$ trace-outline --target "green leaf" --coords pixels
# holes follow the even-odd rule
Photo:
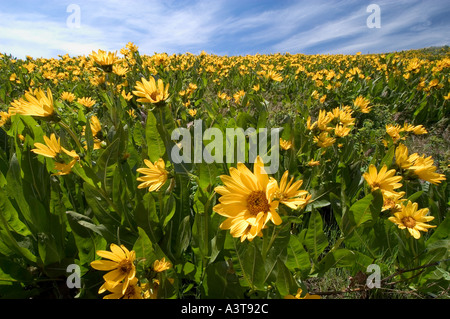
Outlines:
[[[277,259],[277,276],[276,285],[281,297],[283,297],[289,294],[291,294],[297,291],[298,287],[291,273],[287,267],[285,265],[281,259]]]
[[[233,270],[229,268],[228,264],[224,261],[220,261],[207,265],[205,279],[203,282],[203,288],[205,297],[215,299],[240,299],[244,297],[243,290],[239,284],[239,280]]]
[[[108,190],[111,186],[109,181],[112,175],[113,175],[114,169],[117,164],[119,157],[118,150],[119,152],[119,147],[120,139],[116,138],[111,144],[109,144],[107,148],[103,150],[97,162],[97,174],[99,179],[102,183],[103,189]]]
[[[428,239],[426,242],[427,247],[432,244],[440,240],[447,240],[449,239],[450,229],[450,212],[448,212],[446,216],[443,220],[438,226],[438,227],[434,229],[432,234]]]
[[[143,229],[151,239],[154,242],[158,242],[160,238],[161,234],[161,230],[159,226],[159,218],[156,209],[156,204],[154,199],[151,193],[147,192],[142,199],[138,198],[136,206],[134,212],[134,216],[138,227]]]
[[[27,226],[20,219],[18,213],[9,200],[5,192],[1,191],[0,194],[0,212],[1,216],[0,225],[0,229],[9,229],[20,235],[25,236],[31,235],[31,233]],[[6,225],[3,225],[2,221],[4,221]]]
[[[319,212],[315,210],[313,210],[310,217],[307,231],[305,237],[304,242],[303,242],[314,261],[317,261],[320,255],[328,245],[328,241],[323,231],[323,225],[322,218]]]
[[[242,280],[245,285],[250,287],[254,290],[262,290],[264,287],[265,272],[263,259],[259,250],[254,242],[241,242],[237,239],[233,239],[234,246],[238,263],[242,272],[243,279]]]
[[[286,268],[287,266],[290,271],[300,270],[303,275],[305,276],[309,273],[311,269],[311,265],[310,258],[301,241],[297,236],[292,235],[290,238],[287,249],[288,256],[287,254]]]
[[[155,116],[152,112],[148,112],[147,116],[146,127],[145,132],[148,150],[148,155],[151,162],[153,163],[161,158],[163,158],[166,151],[163,139],[162,139],[158,130],[157,124],[157,120]]]
[[[383,204],[383,198],[380,191],[377,191],[367,195],[363,198],[359,200],[351,206],[347,214],[343,214],[341,228],[345,236],[349,236],[354,230],[364,224],[369,224],[374,221],[374,219],[381,212],[381,208]]]

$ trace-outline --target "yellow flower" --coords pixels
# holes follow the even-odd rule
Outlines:
[[[1,111],[0,114],[0,127],[4,125],[10,118],[11,116],[11,109],[9,109],[8,112]]]
[[[93,60],[95,62],[101,66],[102,67],[106,67],[106,69],[104,68],[105,71],[111,71],[111,70],[107,68],[110,67],[118,60],[116,52],[108,52],[99,49],[98,52],[92,51],[93,52],[89,55]]]
[[[95,100],[94,100],[90,97],[82,97],[84,98],[79,98],[78,97],[77,102],[84,106],[89,108],[93,106],[96,102]]]
[[[124,76],[128,72],[128,68],[126,67],[120,66],[122,65],[115,64],[114,66],[113,64],[112,71],[113,73],[119,76]]]
[[[75,99],[75,95],[73,93],[69,92],[63,92],[61,96],[62,100],[66,101],[71,102]]]
[[[10,109],[11,114],[17,114],[34,116],[43,117],[48,117],[53,115],[54,113],[53,99],[51,90],[48,87],[46,95],[41,89],[37,89],[33,92],[29,92],[25,93],[25,96],[16,101],[11,102],[12,107]]]
[[[371,108],[370,106],[369,108],[370,101],[366,98],[362,96],[358,96],[353,102],[354,106],[360,108],[361,112],[364,113],[369,113]]]
[[[131,93],[126,93],[125,90],[122,90],[121,94],[124,99],[128,101],[132,99],[132,97]]]
[[[279,74],[272,70],[268,70],[264,76],[268,79],[270,79],[277,82],[281,82],[283,79],[283,77]]]
[[[405,169],[406,169],[412,166],[414,161],[417,157],[417,153],[410,155],[408,155],[408,148],[404,145],[400,143],[397,147],[395,151],[395,157],[396,163],[400,168]]]
[[[406,206],[401,202],[401,210],[395,213],[394,216],[387,218],[393,223],[397,224],[398,228],[403,229],[407,228],[409,232],[415,239],[419,239],[421,236],[420,231],[427,232],[429,228],[433,228],[437,226],[425,224],[435,218],[432,216],[426,216],[429,210],[425,208],[417,210],[419,204],[408,201]]]
[[[308,163],[307,165],[311,167],[317,166],[321,164],[320,163],[319,161],[314,161],[314,159],[311,159]]]
[[[436,185],[440,183],[444,180],[446,180],[445,175],[443,174],[436,173],[436,167],[432,164],[434,164],[432,157],[430,156],[426,158],[422,156],[415,158],[413,165],[409,167],[409,171],[410,170],[421,179],[429,182]]]
[[[281,138],[280,139],[280,145],[283,150],[287,150],[291,148],[292,146],[292,142],[290,141],[285,140]]]
[[[160,79],[156,82],[154,78],[151,76],[148,82],[145,78],[141,78],[141,82],[137,81],[135,88],[137,90],[132,92],[139,97],[138,102],[149,103],[158,103],[166,100],[169,96],[168,92],[169,84],[164,87],[164,82]]]
[[[37,154],[52,158],[55,158],[61,151],[60,138],[56,139],[56,137],[54,133],[52,133],[50,137],[44,136],[43,138],[45,142],[45,145],[41,143],[34,143],[35,148],[37,149],[32,149],[31,151]]]
[[[295,296],[291,295],[287,295],[283,298],[286,299],[320,299],[322,298],[318,295],[311,295],[308,293],[306,293],[304,297],[301,297],[302,293],[302,289],[300,288],[298,288],[297,294]]]
[[[108,281],[103,284],[99,293],[103,293],[105,291],[111,292],[111,294],[105,295],[102,299],[143,299],[142,294],[142,290],[138,283],[138,279],[135,277],[129,281],[125,289],[124,290],[125,282],[120,283],[116,285],[111,285]]]
[[[165,168],[165,164],[164,160],[160,158],[160,159],[153,164],[148,160],[144,158],[144,162],[148,168],[141,168],[137,169],[137,173],[138,172],[145,175],[136,179],[140,181],[144,183],[138,185],[139,190],[140,189],[149,187],[149,192],[154,191],[158,191],[166,182],[168,177],[168,173]]]
[[[320,133],[319,136],[314,136],[314,141],[319,147],[324,148],[328,147],[334,144],[336,140],[335,138],[329,136],[328,132],[324,131]]]
[[[109,271],[103,277],[106,283],[100,288],[99,293],[113,288],[120,284],[123,281],[120,293],[125,294],[130,283],[136,275],[136,269],[134,264],[135,258],[135,251],[130,251],[123,245],[119,246],[113,243],[109,246],[111,251],[100,250],[96,251],[97,255],[108,260],[95,260],[90,264],[93,269],[104,271]]]
[[[335,128],[334,134],[339,137],[344,137],[348,135],[351,130],[351,127],[346,126],[337,124]]]
[[[219,99],[224,100],[229,100],[232,98],[230,97],[225,93],[221,92],[218,92],[217,97],[218,95]]]
[[[236,92],[233,96],[235,103],[240,103],[242,98],[244,97],[246,93],[245,92],[244,90],[239,90],[241,91]]]
[[[364,178],[371,188],[372,191],[379,189],[382,191],[395,192],[394,189],[400,188],[403,184],[397,183],[403,178],[400,176],[394,176],[396,172],[394,169],[387,171],[387,166],[383,165],[379,172],[377,172],[377,168],[372,164],[371,164],[368,171],[363,174]]]
[[[401,139],[405,139],[401,137],[400,132],[402,131],[400,125],[393,125],[389,124],[387,125],[386,126],[386,131],[390,136],[395,144],[396,143]]]
[[[384,192],[383,195],[383,202],[382,211],[389,210],[393,213],[398,212],[401,208],[401,202],[405,201],[407,199],[402,199],[402,198],[405,194],[405,192],[394,193],[392,192]]]
[[[280,181],[279,187],[277,186],[277,190],[275,196],[279,202],[295,210],[299,208],[304,208],[307,204],[311,198],[308,192],[304,190],[300,190],[301,185],[302,187],[303,180],[298,180],[293,183],[293,176],[288,183],[288,171],[285,171]]]
[[[70,151],[61,146],[59,137],[58,140],[53,132],[49,138],[46,136],[43,137],[45,144],[39,143],[34,143],[35,148],[37,149],[32,149],[31,151],[37,154],[45,156],[45,157],[54,158],[63,151],[65,153],[73,158],[78,159],[79,159],[78,153],[77,155],[74,150]],[[64,166],[59,166],[62,167]]]
[[[414,127],[413,132],[415,135],[419,135],[426,134],[428,133],[426,129],[422,126],[424,125],[419,125]]]
[[[164,256],[161,260],[162,261],[156,260],[153,264],[153,270],[156,272],[162,272],[171,268],[172,266],[173,265],[169,262],[167,262],[166,263],[165,258]]]
[[[190,115],[190,116],[194,117],[197,113],[197,110],[195,109],[189,109],[188,112]]]
[[[58,172],[51,175],[57,175],[61,176],[62,175],[66,175],[70,173],[71,171],[71,170],[76,163],[79,158],[80,157],[76,158],[75,158],[67,164],[66,163],[62,163],[56,162],[55,165],[55,169],[59,171]]]
[[[254,164],[254,169],[252,173],[243,163],[238,163],[237,168],[230,167],[230,176],[226,175],[221,175],[220,177],[225,186],[219,186],[215,188],[216,192],[222,196],[218,199],[220,203],[213,207],[214,211],[227,218],[219,227],[224,230],[230,230],[230,234],[234,237],[240,237],[242,242],[247,238],[250,242],[257,236],[262,236],[262,229],[266,227],[267,222],[271,221],[276,225],[281,224],[281,219],[276,210],[280,202],[272,200],[278,188],[274,179],[270,180],[264,169],[264,165],[259,155]]]
[[[317,123],[318,128],[323,131],[329,131],[333,128],[329,127],[328,126],[328,125],[334,118],[332,114],[327,112],[324,110],[320,110],[319,113]]]

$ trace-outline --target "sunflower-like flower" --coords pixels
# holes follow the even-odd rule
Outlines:
[[[77,97],[72,93],[66,91],[61,94],[61,99],[65,101],[70,102],[75,101],[73,100]]]
[[[35,149],[30,150],[35,153],[46,157],[53,158],[57,157],[62,151],[74,159],[78,160],[79,158],[78,154],[75,153],[75,151],[69,151],[63,147],[62,147],[60,142],[60,138],[56,138],[55,134],[53,132],[48,139],[47,135],[43,137],[45,144],[39,143],[34,143]]]
[[[350,132],[352,128],[351,127],[338,124],[337,124],[335,128],[334,133],[337,137],[343,137],[347,136]]]
[[[112,294],[105,295],[102,299],[143,299],[142,292],[142,288],[138,284],[138,279],[135,277],[129,281],[127,286],[124,290],[125,282],[122,282],[117,285],[111,285],[107,282],[103,285],[101,290],[98,292],[101,293],[108,291]]]
[[[383,202],[382,211],[390,210],[391,214],[397,212],[401,210],[401,203],[407,200],[401,197],[405,196],[405,192],[398,192],[400,193],[392,192],[384,192],[383,195]]]
[[[369,113],[371,109],[370,105],[369,107],[370,102],[371,101],[362,96],[358,96],[353,102],[354,106],[359,108],[360,109],[362,113]]]
[[[400,142],[395,151],[395,159],[397,166],[403,169],[407,169],[411,167],[416,159],[417,159],[418,155],[417,153],[411,154],[413,155],[408,155],[408,148],[403,144],[401,143]]]
[[[172,266],[172,265],[168,260],[166,263],[165,258],[164,256],[161,260],[155,260],[152,267],[155,272],[162,272],[171,268]]]
[[[314,136],[313,140],[318,146],[322,148],[326,148],[332,145],[336,142],[336,139],[334,137],[330,137],[328,132],[326,131],[322,131],[318,136]]]
[[[213,207],[214,211],[227,218],[219,227],[224,230],[230,230],[232,237],[240,237],[242,242],[246,239],[251,241],[257,236],[262,236],[262,229],[265,228],[267,223],[271,221],[276,225],[281,224],[281,219],[276,210],[280,202],[273,200],[278,189],[276,180],[271,180],[265,171],[262,159],[258,156],[254,164],[254,172],[250,171],[243,163],[238,163],[237,168],[230,168],[230,176],[221,174],[220,178],[225,185],[216,187],[215,191],[222,196],[218,199],[220,203]]]
[[[435,172],[437,168],[434,166],[434,162],[431,156],[425,158],[425,156],[418,156],[414,161],[413,165],[409,167],[409,171],[410,170],[421,179],[429,182],[435,185],[439,184],[442,181],[446,179],[444,174],[440,174]]]
[[[119,246],[113,243],[110,246],[111,251],[100,250],[96,251],[97,255],[108,260],[95,260],[90,264],[93,269],[104,271],[109,271],[103,277],[106,283],[99,288],[99,293],[112,289],[121,284],[121,292],[123,296],[126,293],[131,281],[135,278],[136,270],[134,262],[135,260],[135,251],[130,251],[123,245]]]
[[[93,51],[90,55],[94,62],[96,62],[103,70],[107,72],[111,72],[112,70],[112,65],[118,61],[117,53],[115,52],[107,52],[103,50],[99,49],[98,52]]]
[[[144,162],[148,168],[141,168],[137,169],[137,173],[138,172],[145,175],[144,176],[138,177],[136,181],[144,182],[138,185],[139,190],[140,189],[149,187],[149,192],[153,191],[157,191],[164,185],[167,180],[168,176],[168,172],[165,168],[165,164],[164,160],[160,158],[159,160],[152,163],[148,160],[144,158]]]
[[[90,97],[84,97],[82,98],[78,98],[77,101],[80,104],[84,106],[89,108],[95,105],[96,101]]]
[[[311,199],[311,195],[306,190],[302,190],[299,188],[303,185],[303,180],[298,180],[294,182],[292,176],[288,183],[288,178],[289,172],[285,171],[280,181],[280,183],[276,192],[275,195],[279,202],[295,210],[299,208],[304,208]]]
[[[396,224],[400,229],[408,229],[409,233],[416,239],[419,239],[421,236],[420,231],[427,232],[429,228],[433,228],[437,226],[426,224],[435,218],[432,216],[427,216],[428,208],[425,208],[418,210],[418,204],[409,201],[405,206],[402,202],[400,211],[394,213],[394,216],[387,218],[392,222]]]
[[[50,88],[47,89],[47,94],[41,89],[37,89],[33,92],[27,92],[23,97],[18,100],[11,102],[10,113],[13,114],[17,114],[33,116],[42,117],[51,117],[54,113],[53,97]]]
[[[279,141],[280,143],[280,145],[283,150],[289,150],[292,146],[292,141],[282,139],[281,137]]]
[[[402,137],[399,133],[403,131],[400,125],[396,124],[396,125],[389,124],[387,125],[386,126],[386,132],[392,139],[394,143],[396,143],[401,139],[405,139],[405,137]]]
[[[363,174],[364,178],[371,188],[372,191],[379,189],[383,192],[396,192],[393,190],[399,188],[403,185],[399,182],[403,178],[400,176],[395,176],[396,172],[395,169],[387,170],[387,166],[383,165],[379,172],[378,172],[376,167],[372,164],[371,164],[368,171]]]
[[[169,96],[168,90],[169,88],[169,84],[164,85],[163,81],[159,78],[156,82],[152,76],[148,81],[144,78],[140,78],[142,82],[137,81],[136,84],[134,94],[139,97],[138,102],[149,103],[155,104],[166,100]]]

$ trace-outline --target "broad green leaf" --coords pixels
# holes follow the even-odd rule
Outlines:
[[[148,154],[149,158],[152,163],[160,159],[160,158],[164,158],[166,151],[164,141],[160,135],[157,126],[157,120],[155,116],[152,112],[148,112],[147,116],[146,127],[145,132],[148,150]]]
[[[323,231],[323,225],[322,218],[320,214],[317,210],[313,210],[310,217],[306,234],[305,239],[303,243],[306,247],[311,257],[315,261],[317,261],[320,255],[328,245],[328,240]]]

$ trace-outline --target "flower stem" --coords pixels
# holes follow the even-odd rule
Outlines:
[[[61,126],[70,134],[72,138],[75,142],[81,151],[83,151],[83,147],[82,147],[81,143],[78,138],[75,134],[70,128],[64,121],[60,120],[59,122],[60,126]]]

